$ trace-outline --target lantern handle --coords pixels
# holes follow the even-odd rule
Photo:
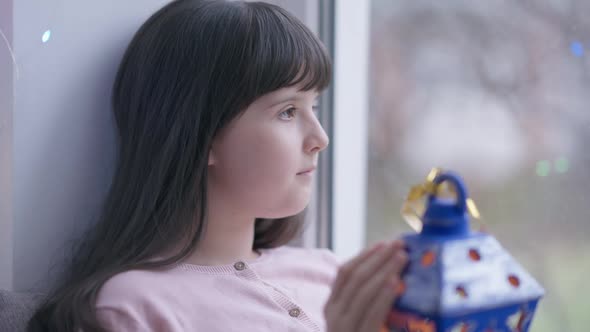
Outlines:
[[[436,187],[440,185],[444,182],[449,182],[454,186],[457,197],[457,206],[460,210],[464,212],[468,209],[467,205],[467,201],[469,197],[467,191],[466,187],[460,176],[453,172],[449,171],[445,171],[437,175],[433,181]],[[436,198],[436,192],[429,194],[429,204]]]

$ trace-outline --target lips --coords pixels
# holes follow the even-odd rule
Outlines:
[[[316,167],[314,166],[309,168],[308,168],[296,174],[298,175],[309,174],[313,172],[314,170],[315,172]]]

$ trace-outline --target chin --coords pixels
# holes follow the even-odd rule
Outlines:
[[[279,219],[288,217],[293,216],[299,214],[304,211],[307,207],[309,203],[309,196],[308,198],[295,201],[291,201],[288,205],[284,205],[275,209],[271,211],[265,211],[265,213],[261,214],[260,218],[273,219]]]

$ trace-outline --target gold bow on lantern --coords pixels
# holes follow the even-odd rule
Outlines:
[[[426,204],[425,200],[428,195],[435,195],[438,197],[443,197],[448,196],[457,198],[456,189],[452,186],[448,186],[446,182],[435,184],[434,181],[438,175],[443,171],[439,168],[433,168],[427,176],[425,182],[411,187],[411,188],[405,201],[402,206],[401,213],[409,226],[417,232],[421,232],[423,224],[422,217],[426,209]],[[467,198],[466,203],[467,211],[471,217],[479,221],[483,230],[483,226],[480,214],[474,202],[471,198]]]

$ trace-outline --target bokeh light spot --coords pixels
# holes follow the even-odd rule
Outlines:
[[[542,160],[538,162],[537,161],[536,169],[536,173],[538,176],[545,177],[549,175],[551,168],[551,164],[546,160]]]
[[[582,43],[578,42],[572,42],[570,46],[570,51],[571,49],[572,54],[578,57],[582,57],[584,54],[584,47]]]
[[[568,171],[569,169],[569,160],[566,158],[562,157],[555,160],[554,165],[555,171],[558,173],[564,173]]]
[[[51,35],[51,31],[50,30],[46,30],[48,31],[45,31],[42,37],[42,42],[45,43],[50,40]]]

